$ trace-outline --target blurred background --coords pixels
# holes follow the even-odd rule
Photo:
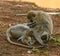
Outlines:
[[[37,50],[38,52],[35,52],[31,54],[28,54],[27,52],[29,49],[14,45],[11,44],[7,41],[6,36],[6,31],[8,28],[17,24],[23,23],[27,23],[28,22],[29,23],[26,16],[18,15],[19,14],[24,14],[31,10],[42,10],[46,12],[60,12],[60,0],[0,0],[0,56],[60,56],[60,46],[57,46],[56,44],[52,46],[52,44],[50,41],[48,44],[49,47],[45,49],[44,48]],[[52,19],[54,27],[54,30],[52,36],[55,37],[60,37],[60,14],[52,15],[54,14],[50,15],[51,19]],[[39,51],[40,50],[40,53]]]
[[[56,1],[58,0],[1,0],[4,1],[20,1],[25,2],[23,1],[28,2],[33,2],[37,4],[38,6],[48,8],[60,8],[60,0]]]

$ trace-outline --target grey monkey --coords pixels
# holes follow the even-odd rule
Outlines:
[[[51,18],[45,13],[43,11],[34,11],[32,10],[32,11],[30,11],[27,13],[27,18],[31,23],[34,23],[33,26],[29,26],[29,24],[28,25],[23,25],[23,24],[21,24],[14,26],[8,29],[6,33],[7,36],[7,39],[9,42],[13,44],[20,45],[20,46],[28,47],[28,48],[33,48],[32,46],[26,46],[26,45],[18,44],[18,43],[13,42],[10,40],[10,37],[14,37],[15,38],[16,36],[17,40],[21,40],[24,43],[25,42],[26,44],[31,45],[28,42],[32,43],[33,44],[35,43],[35,40],[32,42],[30,41],[31,40],[30,35],[27,40],[26,40],[26,37],[28,35],[28,32],[31,30],[33,32],[33,35],[34,35],[35,39],[43,46],[45,46],[44,42],[43,42],[43,39],[45,39],[45,35],[47,37],[47,40],[49,39],[50,36],[51,36],[53,30],[53,24]],[[24,33],[21,33],[21,32],[24,32]],[[21,29],[22,31],[20,31]],[[25,39],[26,41],[24,41]],[[24,26],[22,27],[22,26]],[[14,32],[16,32],[14,33]],[[43,37],[44,36],[44,38]],[[20,31],[20,32],[19,31]],[[13,34],[12,33],[13,33]]]
[[[32,29],[33,29],[33,31],[36,39],[41,45],[45,46],[44,42],[44,43],[42,38],[43,38],[43,36],[46,36],[44,38],[46,37],[47,40],[49,40],[51,38],[51,35],[53,33],[53,23],[52,20],[48,14],[42,11],[34,11],[34,10],[32,10],[27,13],[27,18],[30,22],[35,22],[36,26],[33,27]],[[45,32],[45,33],[44,33]],[[46,33],[46,34],[45,34]]]
[[[33,41],[31,37],[28,35],[31,30],[29,27],[29,26],[27,26],[27,24],[18,24],[18,25],[12,26],[9,29],[8,28],[6,32],[7,39],[11,43],[16,45],[18,45],[23,47],[27,47],[27,48],[33,48],[33,46],[30,46],[35,43],[35,40]],[[18,42],[18,40],[21,40],[21,42],[27,44],[27,45],[24,45],[24,44],[16,43],[11,40],[11,37],[16,38]],[[27,46],[27,45],[29,45]],[[34,39],[34,38],[33,38]]]

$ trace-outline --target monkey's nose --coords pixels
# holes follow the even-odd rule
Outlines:
[[[33,20],[30,20],[30,22],[33,22]]]

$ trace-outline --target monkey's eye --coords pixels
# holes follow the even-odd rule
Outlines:
[[[32,18],[30,21],[31,22],[33,22]]]

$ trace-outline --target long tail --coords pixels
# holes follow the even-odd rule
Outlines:
[[[10,27],[6,32],[7,39],[9,43],[20,46],[27,48],[33,48],[33,46],[29,46],[21,44],[11,41],[10,36],[11,36],[9,32],[10,32]]]

